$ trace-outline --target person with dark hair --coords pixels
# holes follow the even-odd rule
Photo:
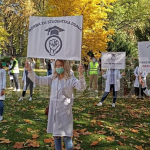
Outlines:
[[[45,59],[45,62],[47,66],[47,76],[51,75],[52,73],[52,71],[51,60],[47,59]]]
[[[134,85],[135,89],[135,94],[137,97],[137,99],[143,99],[143,89],[141,84],[140,83],[139,77],[141,77],[138,75],[141,75],[142,80],[145,82],[145,88],[147,86],[146,83],[146,76],[149,75],[145,72],[141,72],[140,74],[140,69],[139,66],[137,66],[134,71],[135,79]],[[141,93],[141,98],[140,96]]]
[[[107,69],[106,73],[104,74],[102,71],[102,76],[106,79],[105,84],[105,91],[101,99],[101,101],[96,105],[98,106],[102,106],[103,101],[106,99],[111,90],[113,90],[113,100],[112,107],[115,107],[115,103],[117,98],[117,91],[121,90],[120,89],[120,78],[121,80],[122,76],[125,76],[125,72],[124,71],[121,75],[120,72],[120,70],[116,69]]]
[[[3,102],[5,99],[5,95],[6,81],[6,72],[3,68],[1,61],[0,62],[0,121],[4,120],[3,119],[4,104]]]
[[[12,75],[13,73],[13,77],[15,84],[15,89],[12,91],[20,91],[20,84],[18,79],[19,73],[19,68],[18,61],[17,61],[15,56],[13,55],[12,57],[13,63],[11,68],[7,70],[10,71],[11,70]]]
[[[94,88],[95,92],[98,92],[98,75],[99,71],[98,68],[99,70],[99,65],[95,57],[92,57],[92,61],[89,63],[88,68],[88,73],[87,71],[88,76],[90,79],[90,85],[88,90],[91,90],[92,88],[93,80],[94,82]]]
[[[80,91],[84,91],[86,88],[86,83],[83,74],[84,69],[82,65],[79,65],[78,71],[79,75],[79,79],[78,79],[70,74],[70,66],[68,61],[62,60],[56,60],[55,63],[55,68],[53,74],[49,76],[40,77],[36,75],[33,71],[31,67],[31,65],[26,62],[28,66],[27,69],[29,73],[28,72],[28,77],[37,85],[43,85],[51,87],[50,101],[49,108],[48,118],[47,133],[52,133],[54,138],[55,145],[55,149],[57,150],[61,150],[62,145],[62,141],[61,138],[62,136],[65,144],[66,150],[73,150],[73,143],[71,138],[73,135],[73,120],[72,107],[74,98],[73,97],[73,90],[74,88]]]

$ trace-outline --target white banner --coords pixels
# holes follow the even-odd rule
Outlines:
[[[42,58],[54,59],[73,60],[81,60],[81,52],[82,36],[82,32],[83,16],[76,16],[56,17],[36,17],[32,16],[31,18],[30,16],[29,29],[28,42],[27,57]]]
[[[145,72],[150,73],[150,41],[146,41],[142,42],[138,42],[138,47],[139,59],[139,63],[140,71],[144,71]]]
[[[125,69],[125,62],[126,56],[126,52],[102,52],[101,62],[101,66],[102,68],[115,69]]]

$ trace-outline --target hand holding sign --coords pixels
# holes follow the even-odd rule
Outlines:
[[[83,65],[79,65],[78,69],[79,75],[79,76],[83,76],[84,69]]]

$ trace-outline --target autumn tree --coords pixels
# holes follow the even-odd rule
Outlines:
[[[7,42],[8,44],[8,38],[7,38],[9,35],[5,29],[4,26],[3,20],[0,16],[0,52],[1,54],[2,50],[6,48],[5,45]]]
[[[107,43],[110,39],[109,40],[109,35],[113,35],[114,32],[113,29],[106,29],[106,26],[108,22],[107,17],[107,12],[110,12],[112,7],[112,3],[116,0],[75,0],[77,1],[71,0],[67,0],[69,1],[63,0],[49,0],[46,5],[47,10],[44,10],[44,16],[54,17],[63,16],[74,16],[83,15],[83,31],[82,50],[82,58],[87,58],[87,54],[91,49],[97,57],[100,57],[100,52],[106,51],[107,47]]]

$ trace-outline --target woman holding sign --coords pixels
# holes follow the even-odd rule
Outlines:
[[[121,90],[120,89],[120,79],[123,78],[121,77],[125,75],[125,73],[124,71],[121,75],[120,72],[118,69],[108,69],[106,72],[106,74],[103,74],[103,71],[102,73],[103,75],[102,76],[106,79],[105,86],[105,92],[102,97],[101,101],[96,105],[98,106],[102,106],[103,101],[106,99],[112,88],[113,92],[113,102],[112,107],[115,107],[115,103],[117,98],[117,91]]]
[[[72,141],[71,136],[73,136],[73,117],[72,113],[73,97],[72,98],[73,92],[73,88],[75,88],[78,90],[82,91],[86,89],[86,85],[84,76],[83,75],[83,70],[84,72],[83,66],[80,65],[78,69],[79,75],[79,80],[75,77],[70,75],[70,66],[68,61],[60,60],[56,60],[55,63],[55,67],[54,72],[51,76],[40,77],[35,74],[31,68],[31,65],[26,62],[28,71],[29,71],[28,76],[35,84],[42,85],[50,86],[51,88],[50,101],[49,107],[48,122],[47,129],[47,133],[52,133],[54,138],[55,145],[55,149],[57,150],[61,150],[61,138],[62,136],[65,143],[66,150],[73,150],[73,145]]]

